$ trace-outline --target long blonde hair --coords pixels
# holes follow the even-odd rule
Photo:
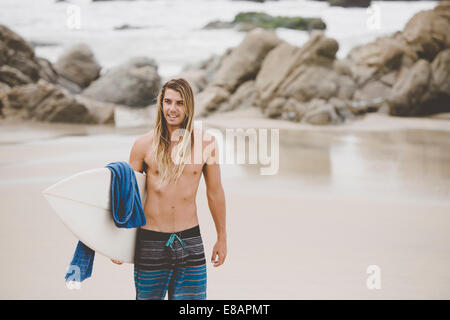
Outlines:
[[[191,87],[187,81],[182,78],[168,80],[163,86],[160,91],[157,98],[157,108],[158,108],[154,130],[153,147],[152,145],[153,154],[153,158],[157,164],[161,179],[160,182],[160,187],[164,186],[172,180],[176,182],[181,175],[184,169],[186,163],[191,156],[191,138],[193,129],[194,107],[194,95]],[[184,101],[185,111],[185,118],[180,127],[184,130],[181,141],[173,148],[172,153],[169,150],[171,143],[171,138],[168,131],[167,124],[163,111],[163,101],[166,89],[170,88],[179,92]],[[175,155],[177,157],[175,162],[172,155]]]

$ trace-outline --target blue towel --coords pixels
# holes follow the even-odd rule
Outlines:
[[[111,197],[112,215],[115,225],[120,228],[136,228],[146,224],[146,220],[140,197],[139,189],[134,171],[127,162],[122,161],[120,162],[113,162],[105,166],[112,172],[111,189]],[[80,241],[79,241],[65,277],[66,281],[70,280],[80,282],[91,276],[95,252]]]

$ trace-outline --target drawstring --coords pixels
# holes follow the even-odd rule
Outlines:
[[[175,239],[175,237],[179,241],[183,248],[185,248],[185,244],[184,243],[177,234],[173,233],[172,233],[169,239],[166,243],[165,246],[169,247],[173,249],[173,247],[172,245]]]

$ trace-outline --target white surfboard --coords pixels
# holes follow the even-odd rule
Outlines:
[[[44,190],[43,194],[57,214],[72,233],[88,247],[109,258],[133,264],[137,228],[118,228],[114,223],[111,210],[111,186],[112,172],[107,168],[99,168],[81,172],[60,181]],[[135,171],[142,203],[143,206],[145,202],[146,175]]]

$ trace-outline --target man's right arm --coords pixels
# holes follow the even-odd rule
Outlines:
[[[135,141],[131,149],[129,159],[129,163],[133,170],[139,172],[143,172],[144,168],[144,161],[146,150],[147,145],[146,136],[139,136]],[[120,265],[124,262],[117,260],[112,259],[110,260],[116,264]]]

